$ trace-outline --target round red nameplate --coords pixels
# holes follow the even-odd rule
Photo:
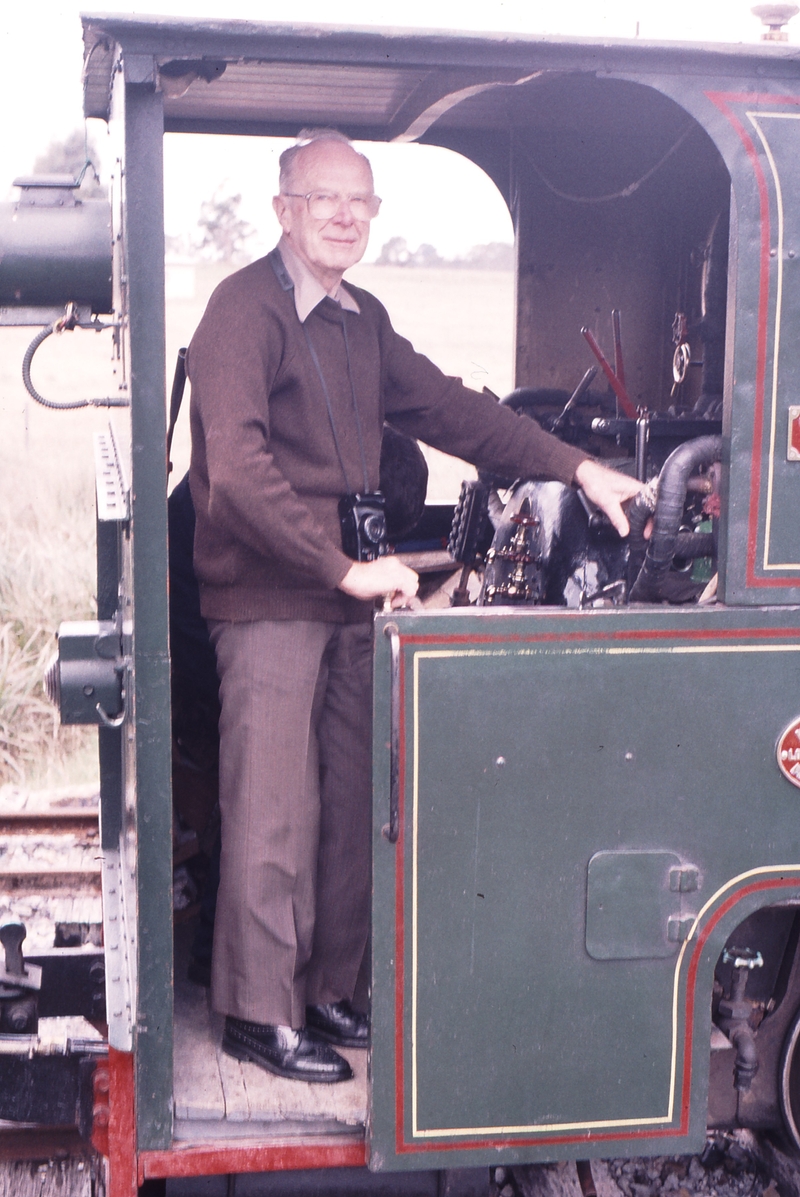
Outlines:
[[[800,717],[798,717],[784,730],[779,739],[777,746],[777,760],[780,770],[787,780],[800,789]]]

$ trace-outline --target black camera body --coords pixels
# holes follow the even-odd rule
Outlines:
[[[386,500],[381,492],[343,495],[339,502],[339,512],[343,550],[346,555],[359,562],[371,561],[388,553],[386,516],[385,511]]]

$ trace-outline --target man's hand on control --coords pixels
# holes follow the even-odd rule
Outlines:
[[[628,520],[622,507],[623,503],[633,498],[642,488],[642,484],[633,478],[606,467],[591,459],[585,459],[576,469],[574,479],[591,501],[603,510],[621,537],[627,536],[630,530]]]
[[[390,554],[370,562],[354,562],[348,572],[339,584],[339,589],[345,593],[358,599],[367,600],[379,597],[389,598],[392,609],[418,605],[415,598],[418,589],[419,579],[417,574]]]

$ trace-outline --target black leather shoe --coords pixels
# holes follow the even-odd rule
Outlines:
[[[326,1044],[321,1042],[305,1029],[293,1030],[289,1027],[247,1022],[228,1015],[226,1019],[221,1048],[228,1054],[239,1060],[250,1061],[281,1077],[318,1083],[334,1083],[351,1079],[353,1074],[347,1061]]]
[[[366,1048],[369,1044],[370,1025],[368,1016],[354,1010],[347,998],[334,1003],[306,1006],[307,1027],[316,1034],[329,1042],[342,1047]]]

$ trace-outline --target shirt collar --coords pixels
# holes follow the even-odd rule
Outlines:
[[[361,309],[352,295],[341,283],[334,295],[330,296],[319,281],[292,249],[284,235],[277,246],[287,272],[294,286],[294,303],[299,320],[304,323],[310,314],[325,297],[332,298],[345,310],[359,314]]]

